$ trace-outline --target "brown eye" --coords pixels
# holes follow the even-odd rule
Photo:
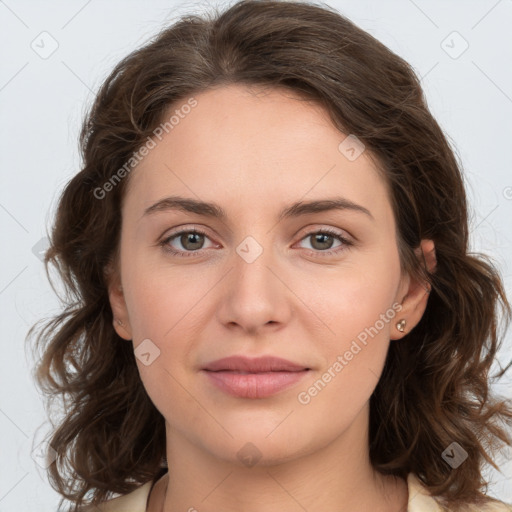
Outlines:
[[[308,236],[312,239],[312,245],[315,249],[322,250],[330,249],[332,247],[334,240],[334,236],[324,233],[317,233]]]
[[[350,246],[354,244],[337,231],[327,229],[323,229],[318,231],[314,231],[307,234],[301,241],[309,239],[312,250],[309,251],[316,255],[327,256],[339,253],[345,250]],[[333,246],[336,240],[340,244]]]
[[[190,250],[196,250],[201,249],[204,242],[204,235],[196,232],[187,232],[179,236],[179,241],[185,249]]]
[[[193,229],[183,230],[172,234],[164,239],[159,245],[162,246],[165,251],[173,255],[187,257],[201,255],[204,247],[205,239],[209,239],[206,233],[195,228]]]

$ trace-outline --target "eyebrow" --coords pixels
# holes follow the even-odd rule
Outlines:
[[[174,210],[189,212],[208,217],[215,218],[225,221],[227,217],[226,211],[217,204],[179,196],[171,196],[162,199],[145,209],[141,218],[159,212]],[[286,207],[278,214],[278,221],[288,218],[334,210],[349,210],[363,213],[374,220],[374,218],[368,209],[345,198],[341,197],[336,197],[319,200],[305,201],[298,201]]]

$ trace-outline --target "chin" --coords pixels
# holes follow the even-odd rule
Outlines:
[[[216,458],[241,467],[251,468],[255,466],[264,467],[274,466],[290,462],[315,451],[319,449],[316,442],[313,446],[311,439],[291,439],[288,429],[282,429],[279,435],[274,422],[274,427],[270,430],[245,426],[238,429],[232,423],[228,429],[233,437],[225,436],[221,439],[211,439],[203,445]],[[293,426],[293,432],[300,430],[299,426]]]

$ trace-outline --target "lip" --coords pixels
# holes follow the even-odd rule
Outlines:
[[[257,399],[271,396],[292,386],[301,380],[311,369],[281,358],[270,356],[264,356],[256,358],[250,358],[243,356],[232,356],[209,363],[202,371],[213,385],[230,395],[245,398]]]
[[[202,370],[215,371],[225,371],[229,370],[234,371],[255,373],[268,372],[278,372],[282,371],[293,372],[301,371],[309,368],[303,365],[297,364],[285,359],[273,356],[262,356],[255,358],[250,358],[246,356],[240,356],[236,355],[217,360],[209,363]]]
[[[254,399],[266,398],[286,389],[300,381],[311,370],[249,373],[244,374],[236,371],[213,371],[203,370],[203,373],[208,377],[211,382],[221,390],[233,396]]]

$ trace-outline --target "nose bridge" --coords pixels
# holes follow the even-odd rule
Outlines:
[[[286,298],[286,288],[276,274],[278,267],[276,253],[270,244],[273,237],[262,235],[247,235],[235,248],[235,253],[233,259],[233,266],[228,279],[228,289],[224,292],[219,313],[222,323],[236,323],[248,330],[253,330],[270,322],[283,322],[286,318],[287,303]]]
[[[272,296],[279,294],[275,275],[270,269],[277,266],[274,249],[271,242],[272,237],[261,234],[256,236],[250,235],[246,236],[238,245],[235,249],[236,255],[234,259],[234,284],[238,291],[241,298],[248,298],[253,301],[254,296],[265,297],[265,301],[270,301]]]

